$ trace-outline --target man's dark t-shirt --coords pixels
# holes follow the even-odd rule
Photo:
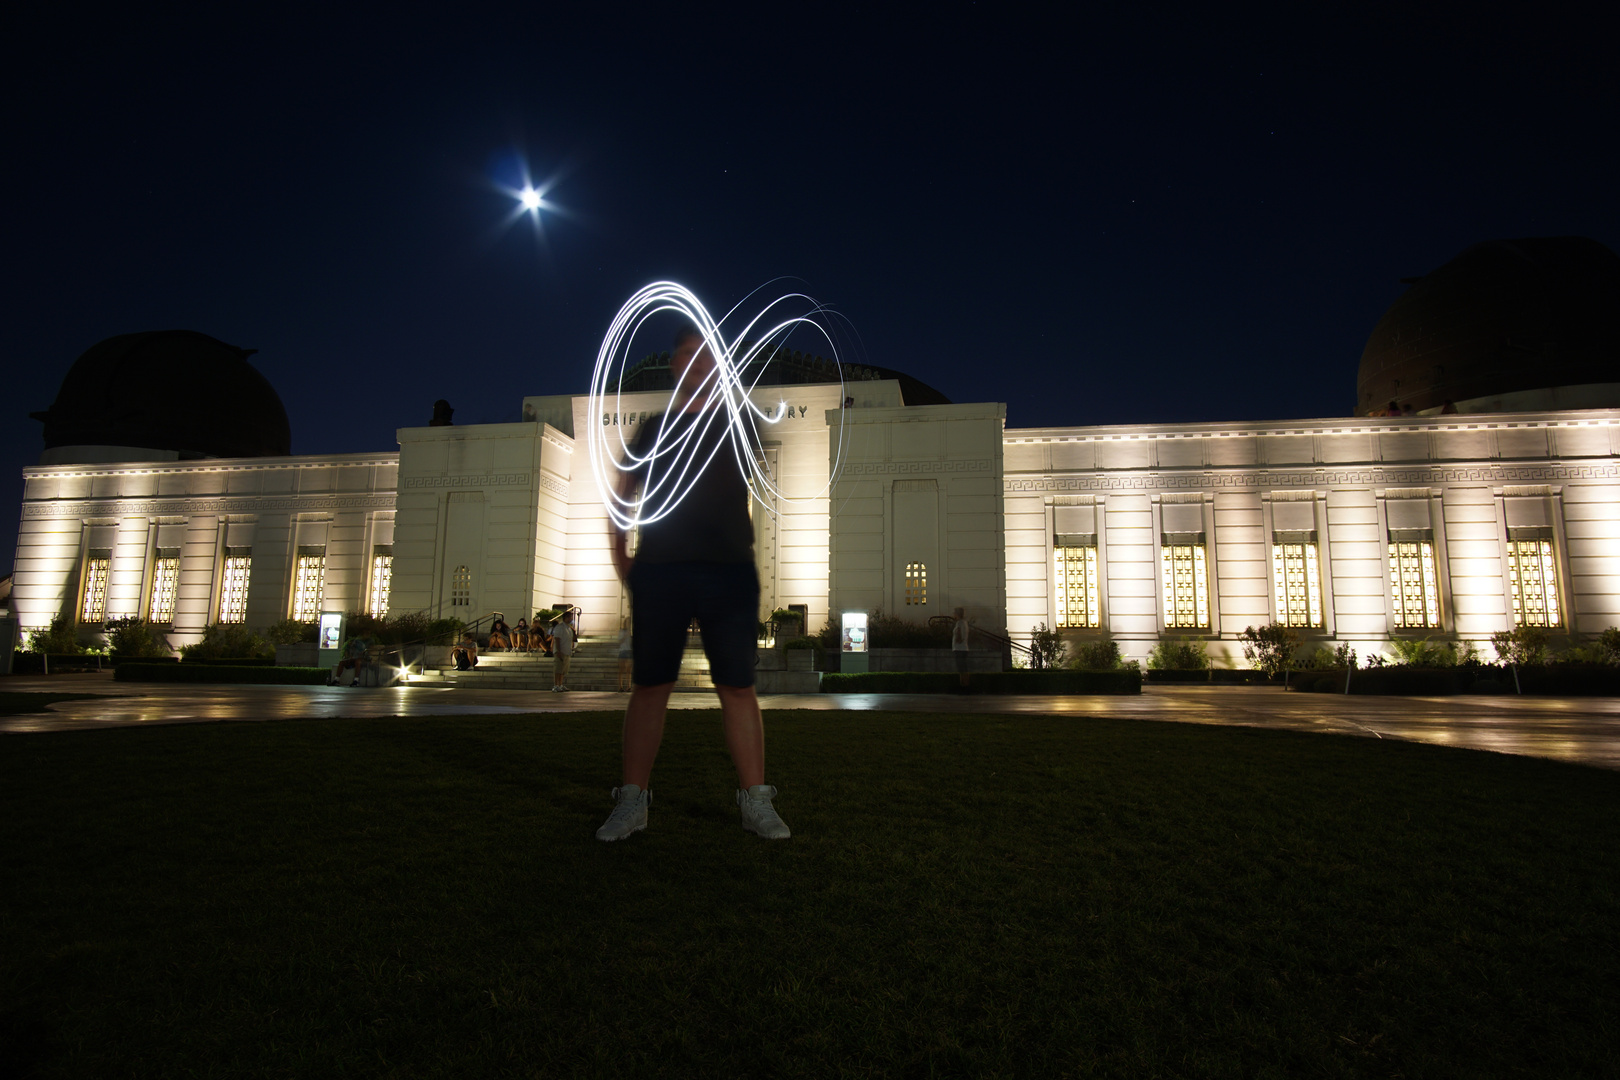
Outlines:
[[[691,470],[703,469],[690,490],[673,510],[656,522],[640,526],[636,558],[637,563],[658,564],[682,562],[753,563],[753,525],[749,515],[749,488],[731,441],[729,418],[723,408],[696,413],[662,413],[648,419],[629,445],[632,453],[640,458],[650,454],[662,428],[668,428],[662,440],[664,452],[681,445],[680,453],[661,454],[657,461],[640,466],[638,480],[645,492],[649,468],[671,484],[654,496],[653,506],[662,505],[664,492],[686,486],[671,474],[679,467],[675,459],[691,460]],[[679,443],[694,424],[707,427],[697,439],[695,458],[687,458],[692,451]]]

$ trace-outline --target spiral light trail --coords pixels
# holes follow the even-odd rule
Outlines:
[[[795,292],[770,301],[728,339],[723,324],[734,317],[746,299],[717,322],[693,293],[675,282],[656,282],[641,289],[621,307],[599,349],[590,391],[591,431],[587,439],[592,472],[611,521],[623,531],[662,519],[684,499],[705,469],[713,467],[721,446],[729,446],[736,466],[747,476],[752,496],[770,513],[780,505],[807,502],[828,494],[839,473],[844,449],[844,423],[840,420],[837,449],[827,485],[813,495],[789,497],[761,465],[750,467],[751,448],[761,445],[760,429],[781,422],[783,410],[762,410],[749,397],[777,349],[793,332],[808,329],[820,334],[837,360],[837,347],[824,321],[830,313],[812,298]],[[653,446],[640,458],[632,452],[622,426],[597,424],[594,417],[620,412],[621,384],[637,333],[649,319],[664,313],[682,314],[699,332],[716,363],[693,395],[705,402],[695,423],[668,435],[661,429]],[[704,437],[714,423],[725,423],[728,435],[702,460],[697,460]],[[624,473],[646,471],[639,493],[621,494],[619,481]],[[767,358],[747,383],[743,372],[761,355]],[[838,364],[839,382],[843,386],[842,364]]]

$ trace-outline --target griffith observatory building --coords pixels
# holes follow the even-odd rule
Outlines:
[[[1109,630],[1128,658],[1142,659],[1164,635],[1202,639],[1215,664],[1241,666],[1240,632],[1273,621],[1365,654],[1404,634],[1486,643],[1492,633],[1524,623],[1584,636],[1620,622],[1620,257],[1594,241],[1567,237],[1484,242],[1410,285],[1373,330],[1359,364],[1353,415],[1321,419],[1030,428],[1010,427],[1003,403],[956,403],[901,372],[780,353],[754,390],[755,404],[784,418],[763,430],[762,466],[793,501],[754,513],[762,620],[777,608],[801,609],[811,630],[844,610],[879,610],[921,623],[962,605],[979,626],[1024,642],[1040,623],[1077,637]],[[24,631],[66,615],[88,630],[125,615],[148,618],[180,646],[217,620],[259,627],[328,610],[475,618],[574,604],[586,635],[616,633],[629,601],[610,563],[608,522],[587,459],[590,427],[638,425],[667,404],[671,378],[656,356],[627,372],[617,412],[594,413],[587,393],[524,397],[519,423],[401,427],[397,449],[338,455],[291,455],[286,409],[244,351],[190,330],[120,335],[93,346],[73,365],[43,420],[45,451],[26,476],[11,603]],[[842,431],[842,472],[827,488]]]

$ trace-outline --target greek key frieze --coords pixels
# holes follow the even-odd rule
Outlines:
[[[1116,490],[1145,491],[1187,489],[1265,489],[1295,486],[1349,486],[1371,484],[1433,484],[1520,481],[1598,480],[1620,478],[1620,464],[1597,465],[1516,465],[1386,469],[1380,468],[1326,469],[1276,471],[1264,470],[1227,473],[1184,475],[1174,474],[1118,476],[1103,474],[1075,476],[1007,478],[1004,483],[1005,492],[1111,491]]]
[[[431,489],[484,488],[502,486],[529,486],[533,478],[531,473],[516,473],[512,474],[495,474],[476,476],[430,476],[408,477],[404,479],[402,486],[409,489]]]
[[[841,471],[843,475],[921,474],[983,472],[991,471],[992,463],[988,458],[968,461],[929,461],[845,463]]]

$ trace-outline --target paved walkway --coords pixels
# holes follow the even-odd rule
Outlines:
[[[765,710],[797,709],[1074,715],[1244,726],[1398,739],[1542,757],[1620,770],[1620,698],[1551,698],[1504,696],[1468,696],[1421,698],[1296,694],[1274,687],[1147,687],[1139,697],[1035,695],[1014,697],[881,694],[772,695],[761,698]],[[55,703],[42,713],[0,717],[0,733],[16,733],[94,729],[135,725],[311,718],[476,715],[551,712],[622,711],[626,695],[592,692],[556,694],[526,690],[463,689],[427,686],[368,689],[276,686],[214,686],[113,683],[109,675],[0,678],[0,691],[96,694],[94,699]],[[672,699],[672,708],[714,708],[714,699],[706,694],[677,694]]]

